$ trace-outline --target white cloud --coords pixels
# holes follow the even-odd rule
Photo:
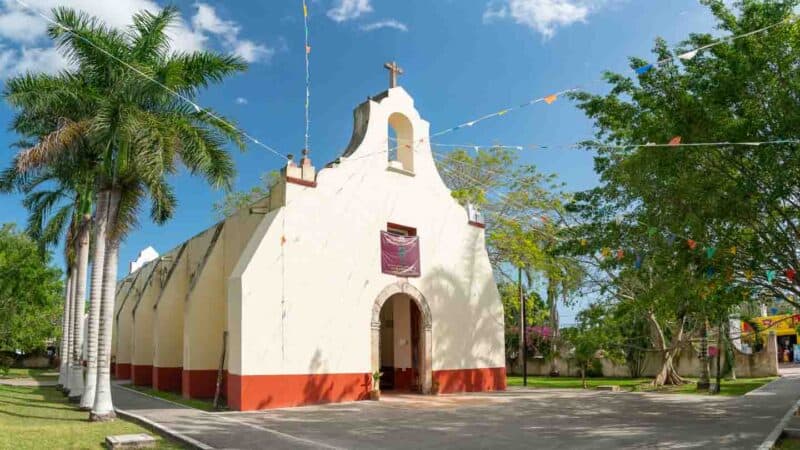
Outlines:
[[[506,19],[512,19],[517,23],[528,27],[540,33],[546,38],[552,37],[558,28],[581,22],[586,22],[589,15],[612,1],[613,0],[503,0],[490,2],[483,14],[483,19],[485,23]]]
[[[241,97],[237,97],[234,102],[238,105],[246,105],[248,104],[248,100],[245,98]]]
[[[370,0],[336,0],[335,6],[327,12],[328,17],[337,22],[341,22],[354,19],[374,10],[370,4]]]
[[[67,67],[67,61],[56,52],[46,35],[47,24],[43,18],[32,12],[23,8],[13,0],[0,0],[0,38],[4,39],[5,46],[0,49],[0,78],[33,70],[53,73]],[[189,52],[206,49],[216,48],[237,54],[248,62],[269,61],[276,49],[240,37],[241,28],[235,21],[221,19],[213,7],[204,3],[196,3],[194,13],[189,21],[181,17],[173,23],[167,32],[172,41],[172,50]],[[133,14],[143,10],[155,12],[162,8],[152,0],[25,0],[32,8],[47,14],[55,7],[66,6],[86,11],[104,21],[107,25],[117,28],[129,27]]]
[[[404,32],[408,31],[408,27],[405,24],[393,19],[388,19],[390,20],[385,20],[363,25],[359,28],[364,31],[371,31],[380,29],[385,28],[392,28]]]

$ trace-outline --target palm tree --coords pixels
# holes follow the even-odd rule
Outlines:
[[[234,172],[233,161],[224,146],[230,141],[243,148],[243,137],[237,129],[218,115],[201,109],[189,100],[201,89],[247,67],[240,58],[207,52],[173,53],[164,30],[178,17],[175,8],[167,8],[156,14],[142,12],[135,15],[132,26],[126,30],[116,30],[89,16],[66,8],[57,8],[52,13],[57,24],[48,28],[49,35],[77,68],[77,72],[54,76],[30,75],[10,81],[6,98],[12,105],[29,114],[43,114],[62,118],[57,129],[17,156],[16,167],[22,172],[55,164],[78,139],[88,142],[91,149],[102,149],[95,187],[96,196],[94,266],[102,265],[102,293],[100,297],[98,343],[98,372],[95,399],[90,417],[94,420],[106,420],[114,417],[110,386],[111,331],[119,245],[129,231],[135,227],[138,210],[147,198],[151,202],[151,219],[160,224],[166,222],[173,213],[177,201],[166,177],[175,173],[179,161],[192,173],[201,174],[214,187],[229,187]]]

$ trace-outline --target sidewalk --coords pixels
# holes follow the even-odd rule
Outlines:
[[[238,448],[242,449],[259,448],[290,449],[303,448],[338,448],[309,440],[293,436],[271,429],[237,420],[234,415],[225,413],[210,413],[146,395],[114,383],[112,389],[114,403],[119,414],[125,416],[129,416],[156,428],[188,444],[201,449],[226,448]]]

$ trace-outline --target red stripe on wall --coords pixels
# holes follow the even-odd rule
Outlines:
[[[506,367],[498,368],[467,369],[434,371],[432,375],[433,383],[438,385],[438,393],[497,391],[506,389]]]
[[[117,363],[115,369],[115,375],[116,379],[122,380],[131,379],[131,363]]]
[[[182,378],[182,367],[155,367],[153,367],[152,380],[152,385],[154,389],[164,391],[181,392]]]
[[[152,386],[153,370],[153,365],[131,365],[131,379],[133,385],[142,386]]]
[[[181,375],[181,392],[183,397],[192,398],[213,398],[215,394],[218,371],[213,369],[207,370],[191,370],[183,369]],[[226,389],[227,385],[226,380],[228,378],[227,371],[223,371],[223,376],[222,380],[221,393],[223,397],[226,395]]]
[[[357,374],[317,374],[295,375],[239,375],[233,374],[229,375],[228,396],[228,405],[230,409],[244,411],[314,404],[361,400],[368,399],[371,386],[370,373]]]

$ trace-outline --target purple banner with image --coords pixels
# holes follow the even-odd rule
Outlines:
[[[388,274],[403,277],[420,277],[420,261],[419,236],[403,236],[381,231],[381,258],[382,272]]]

